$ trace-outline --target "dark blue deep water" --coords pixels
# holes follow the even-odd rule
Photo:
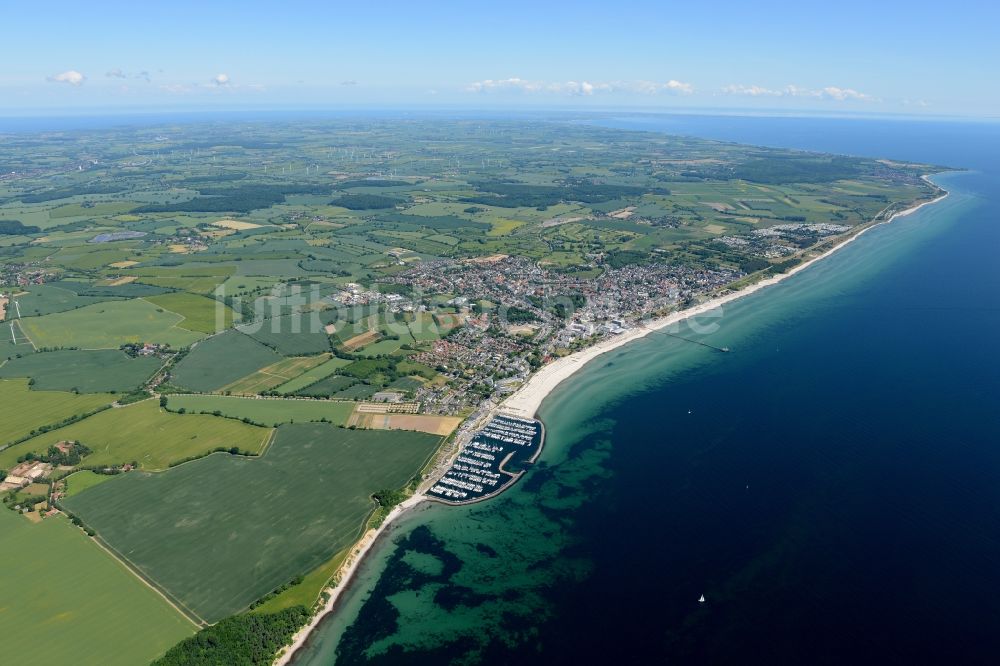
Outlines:
[[[681,332],[733,350],[726,355],[657,334],[601,358],[554,392],[540,410],[550,435],[541,461],[513,490],[489,502],[465,508],[431,507],[404,518],[353,583],[338,613],[322,627],[297,664],[440,664],[735,663],[739,664],[996,663],[1000,660],[1000,230],[1000,124],[672,116],[616,119],[604,124],[768,145],[931,162],[971,170],[934,177],[953,194],[941,203],[872,231],[833,256],[786,281],[727,307],[714,333]]]

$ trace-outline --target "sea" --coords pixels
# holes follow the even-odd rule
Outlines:
[[[933,163],[955,169],[932,178],[952,194],[943,201],[864,234],[839,252],[792,277],[677,331],[684,337],[731,349],[726,353],[657,333],[600,357],[553,392],[540,408],[548,436],[541,458],[512,489],[489,501],[461,508],[427,504],[395,523],[368,558],[338,604],[294,661],[297,666],[447,664],[969,664],[1000,662],[1000,152],[1000,122],[646,115],[602,118],[600,125],[753,144]]]

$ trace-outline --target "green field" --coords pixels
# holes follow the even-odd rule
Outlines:
[[[293,379],[312,368],[324,363],[329,358],[328,354],[285,358],[221,388],[221,391],[244,395],[255,394],[272,389]]]
[[[410,392],[418,390],[424,386],[424,382],[421,378],[413,377],[401,377],[391,383],[388,387],[389,388],[397,389]]]
[[[0,445],[29,434],[33,430],[43,425],[54,424],[70,417],[86,413],[114,401],[114,396],[106,394],[85,394],[79,395],[68,392],[50,391],[35,391],[28,388],[28,379],[0,379]],[[0,463],[0,469],[8,469],[7,465]]]
[[[180,315],[168,312],[145,300],[134,300],[101,302],[70,311],[23,319],[21,323],[24,331],[37,347],[77,347],[85,349],[117,348],[124,343],[149,342],[164,343],[176,348],[187,346],[204,336],[200,333],[189,331],[178,326],[182,319]]]
[[[324,418],[337,425],[344,425],[354,408],[354,403],[317,400],[269,398],[247,398],[232,396],[206,395],[170,395],[167,406],[172,412],[183,408],[189,413],[213,412],[218,411],[224,416],[241,419],[246,418],[256,423],[268,425],[292,422],[318,421]]]
[[[80,246],[62,248],[54,257],[60,264],[70,268],[82,270],[94,270],[112,263],[129,259],[132,255],[131,251],[123,247],[115,247],[104,244],[88,245],[84,247]]]
[[[171,382],[181,387],[200,392],[214,391],[271,364],[281,360],[280,356],[270,349],[249,337],[236,331],[227,331],[219,335],[214,336],[196,345],[182,361],[173,369]]]
[[[0,378],[29,377],[33,379],[32,390],[39,390],[94,392],[122,392],[135,389],[156,372],[163,363],[162,359],[155,357],[131,357],[118,350],[59,350],[50,352],[39,353],[12,359],[0,367]]]
[[[331,347],[329,338],[321,327],[308,316],[297,317],[289,316],[282,316],[238,328],[242,331],[286,356],[301,355],[330,351]]]
[[[83,491],[107,481],[111,480],[115,476],[106,474],[100,474],[87,470],[82,470],[72,474],[65,478],[66,490],[65,489],[66,496],[72,496],[78,494]]]
[[[379,391],[379,387],[363,383],[357,383],[335,393],[331,397],[336,399],[349,400],[365,400],[372,397],[375,393]]]
[[[19,296],[16,300],[22,317],[31,317],[66,311],[99,302],[102,298],[83,296],[79,296],[75,292],[52,285],[35,285],[28,288],[28,293],[23,296]],[[9,309],[16,311],[12,303]]]
[[[30,354],[35,352],[35,348],[24,334],[20,326],[20,322],[16,320],[5,322],[0,326],[0,355],[6,358],[13,358],[19,354]]]
[[[383,355],[390,355],[400,350],[401,346],[407,341],[401,340],[386,339],[367,345],[356,352],[358,355],[371,357]]]
[[[293,379],[276,387],[276,390],[285,394],[292,394],[333,374],[336,370],[349,364],[350,360],[334,357],[320,365],[313,368]]]
[[[411,334],[416,341],[421,342],[437,340],[441,337],[439,327],[430,313],[422,312],[416,314],[416,319],[408,324]]]
[[[0,574],[0,634],[4,637],[2,662],[10,664],[71,664],[83,666],[131,666],[147,663],[193,632],[195,627],[161,597],[63,517],[51,517],[36,525],[8,510],[0,510],[0,552],[4,553]]]
[[[331,396],[359,382],[354,378],[341,375],[331,375],[323,379],[299,390],[294,394],[298,395],[322,397]]]
[[[321,592],[327,587],[346,559],[349,553],[350,548],[345,548],[335,554],[326,562],[304,575],[301,583],[290,587],[253,609],[252,613],[259,614],[274,613],[300,604],[308,609],[319,599]]]
[[[92,217],[100,215],[114,215],[127,212],[136,206],[130,203],[109,202],[107,203],[92,204],[87,207],[81,204],[69,204],[57,207],[49,211],[49,218],[56,219],[70,217],[77,217],[81,216]]]
[[[164,309],[180,315],[185,318],[177,325],[186,329],[211,334],[224,330],[232,325],[234,314],[233,310],[224,304],[211,298],[191,293],[175,292],[149,297],[145,299]]]
[[[159,408],[157,400],[147,400],[124,407],[106,410],[84,420],[38,436],[0,452],[0,468],[7,469],[16,463],[16,457],[28,452],[41,453],[60,440],[81,441],[93,451],[83,460],[86,465],[122,464],[137,461],[142,469],[155,470],[167,468],[171,463],[210,452],[219,447],[229,448],[236,447],[243,451],[260,452],[268,439],[271,430],[227,419],[204,415],[176,415]]]
[[[198,294],[212,294],[227,278],[224,276],[199,276],[197,277],[139,277],[137,281],[138,283],[173,289],[178,289],[191,292]]]
[[[349,430],[323,424],[283,425],[266,456],[254,459],[219,454],[157,474],[128,473],[64,501],[66,506],[97,531],[100,537],[196,615],[212,622],[247,607],[251,602],[295,577],[320,567],[359,537],[363,524],[375,507],[370,495],[380,489],[403,487],[423,466],[441,442],[439,437],[410,432]]]

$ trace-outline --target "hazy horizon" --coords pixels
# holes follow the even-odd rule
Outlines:
[[[830,8],[805,7],[782,0],[770,0],[750,6],[727,2],[706,7],[635,0],[617,4],[612,12],[603,3],[581,2],[570,8],[513,2],[499,7],[440,3],[419,7],[397,2],[382,3],[376,15],[362,7],[295,2],[264,11],[233,2],[198,3],[182,0],[167,7],[135,6],[116,1],[84,6],[60,0],[42,5],[23,5],[9,13],[0,82],[3,115],[45,113],[71,116],[96,109],[181,111],[238,108],[433,108],[619,110],[674,112],[700,110],[826,114],[872,114],[996,118],[1000,95],[988,82],[1000,53],[991,33],[999,17],[995,9],[963,0],[944,10],[912,4],[846,2]]]

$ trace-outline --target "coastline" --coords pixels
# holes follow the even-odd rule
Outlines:
[[[543,400],[556,388],[591,361],[602,355],[655,332],[705,313],[779,283],[843,248],[871,229],[887,224],[947,198],[951,193],[923,176],[943,194],[895,213],[886,219],[865,226],[827,250],[783,273],[761,280],[736,291],[716,297],[694,306],[642,324],[621,334],[556,360],[536,371],[520,389],[481,417],[487,420],[497,413],[535,419]],[[336,603],[349,584],[362,561],[392,522],[409,510],[430,499],[418,492],[392,509],[380,526],[368,531],[355,545],[339,571],[339,582],[333,587],[323,588],[331,594],[326,603],[314,614],[309,623],[301,628],[273,662],[274,666],[287,666],[306,642],[313,631],[336,608]],[[462,449],[457,446],[455,456]]]
[[[935,184],[944,193],[933,199],[895,213],[883,221],[868,225],[824,252],[794,267],[786,273],[781,273],[754,283],[740,290],[719,296],[697,305],[648,322],[619,335],[559,359],[545,366],[529,378],[525,385],[501,403],[497,411],[525,418],[535,418],[542,402],[555,388],[595,358],[655,332],[705,313],[779,283],[843,248],[871,229],[890,223],[899,217],[904,217],[946,198],[951,193]]]
[[[284,647],[273,662],[273,666],[284,666],[290,663],[298,651],[303,647],[315,628],[334,610],[341,595],[348,587],[351,580],[368,553],[392,522],[411,509],[428,500],[421,494],[415,494],[406,500],[395,506],[377,528],[368,530],[355,545],[338,572],[340,576],[339,581],[335,586],[323,588],[331,594],[323,607],[315,612],[309,623],[300,628],[293,636],[291,642]]]

